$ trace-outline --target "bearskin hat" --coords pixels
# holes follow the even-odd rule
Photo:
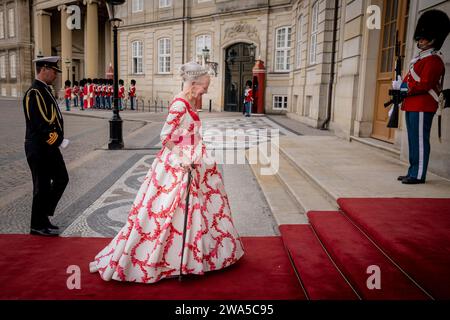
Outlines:
[[[429,41],[434,40],[434,44],[433,45],[436,50],[440,50],[447,36],[450,31],[450,21],[446,13],[442,11],[438,10],[430,10],[423,13],[420,17],[418,21],[414,35],[414,39],[417,41],[422,38],[429,40]]]

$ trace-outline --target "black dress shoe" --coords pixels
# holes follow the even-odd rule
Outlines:
[[[54,225],[49,221],[47,225],[47,228],[53,230],[59,230],[59,227],[55,225]]]
[[[404,180],[404,179],[408,178],[407,174],[406,176],[398,176],[397,180],[400,181]]]
[[[421,179],[417,179],[413,177],[407,177],[401,181],[403,182],[401,183],[406,184],[421,184],[425,183],[425,180]]]
[[[50,229],[47,227],[39,229],[30,228],[30,234],[32,235],[49,236],[57,236],[59,235],[59,231]]]

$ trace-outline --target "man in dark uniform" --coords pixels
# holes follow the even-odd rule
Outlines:
[[[68,173],[60,149],[67,147],[69,141],[64,136],[63,119],[56,100],[49,87],[61,71],[57,64],[59,57],[52,56],[35,59],[36,69],[36,78],[24,96],[23,105],[26,123],[25,150],[27,161],[31,170],[33,182],[33,196],[30,234],[48,236],[55,236],[59,235],[58,227],[53,225],[48,217],[53,215],[57,205],[68,183]]]

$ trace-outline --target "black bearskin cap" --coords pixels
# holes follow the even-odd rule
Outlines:
[[[429,41],[434,40],[433,46],[436,50],[440,50],[447,36],[450,31],[450,21],[446,13],[442,11],[438,10],[430,10],[423,13],[420,17],[418,21],[414,35],[414,39],[417,41],[422,38],[429,40]]]

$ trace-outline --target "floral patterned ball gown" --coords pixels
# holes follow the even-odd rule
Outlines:
[[[90,272],[99,272],[104,280],[130,281],[134,282],[153,283],[167,277],[179,275],[182,248],[188,174],[180,165],[183,159],[197,164],[193,170],[189,196],[188,216],[182,270],[184,274],[202,274],[207,271],[222,269],[236,262],[245,252],[233,223],[228,199],[221,174],[218,170],[216,162],[208,155],[201,137],[201,121],[188,102],[180,98],[176,98],[171,105],[168,116],[161,133],[162,148],[157,155],[140,188],[129,213],[126,224],[109,244],[97,254],[94,261],[90,263]],[[170,140],[176,145],[171,149],[165,145]]]

